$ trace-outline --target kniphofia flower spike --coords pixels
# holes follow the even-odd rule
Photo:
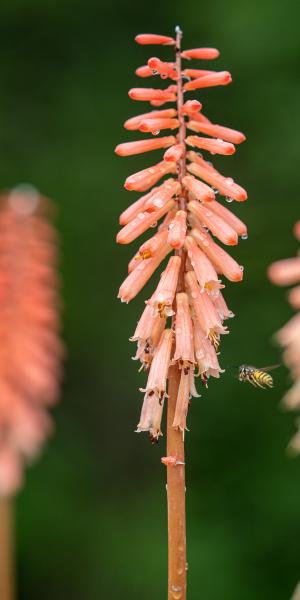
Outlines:
[[[197,395],[194,379],[197,372],[205,386],[210,376],[219,377],[222,372],[217,357],[221,335],[229,332],[223,321],[234,314],[227,307],[221,291],[224,286],[224,278],[235,282],[243,279],[243,269],[218,243],[228,246],[237,245],[239,237],[247,238],[247,226],[223,204],[223,200],[243,202],[247,197],[246,191],[230,177],[220,174],[210,162],[213,154],[230,155],[236,151],[236,146],[245,140],[244,134],[231,128],[214,124],[203,114],[201,101],[186,98],[189,91],[231,83],[231,76],[229,72],[183,68],[183,60],[199,59],[211,60],[219,57],[219,51],[213,48],[199,48],[181,51],[182,32],[177,28],[175,38],[151,34],[141,34],[136,37],[137,44],[170,45],[170,62],[163,62],[157,57],[150,57],[147,64],[137,69],[136,74],[143,78],[154,76],[162,80],[169,79],[170,83],[164,90],[151,87],[134,88],[129,91],[130,98],[139,101],[148,101],[155,109],[128,119],[123,127],[145,133],[145,139],[118,144],[115,151],[118,155],[127,156],[160,148],[164,150],[163,160],[128,177],[125,182],[125,189],[140,192],[139,196],[120,216],[121,229],[117,236],[117,242],[126,245],[148,231],[150,235],[129,263],[129,273],[119,290],[121,302],[128,302],[136,296],[160,265],[163,270],[159,284],[149,299],[132,339],[138,343],[136,357],[148,374],[143,407],[137,431],[148,431],[153,441],[161,436],[161,422],[164,400],[167,396],[169,366],[176,363],[181,371],[181,380],[178,392],[178,403],[173,426],[182,431],[186,428],[186,416],[190,395]],[[177,103],[173,109],[163,107],[168,102]],[[195,150],[199,149],[208,154],[205,158]],[[150,229],[158,223],[158,234]]]
[[[293,308],[298,311],[277,333],[275,337],[283,348],[283,361],[289,369],[294,382],[292,386],[283,398],[283,403],[286,408],[290,410],[300,410],[300,256],[299,253],[294,257],[280,260],[271,264],[268,270],[268,274],[271,281],[276,284],[281,286],[296,285],[288,292],[288,299]],[[293,437],[289,445],[289,449],[293,452],[299,454],[300,452],[300,421],[298,417],[296,424],[298,431]],[[295,236],[300,242],[300,220],[295,224],[294,231]]]
[[[15,493],[22,484],[23,463],[33,459],[52,430],[53,426],[48,410],[57,400],[61,375],[61,363],[64,351],[59,334],[60,330],[57,264],[57,236],[50,221],[51,209],[50,203],[29,186],[21,186],[8,193],[3,193],[0,197],[0,395],[0,496],[7,496]]]

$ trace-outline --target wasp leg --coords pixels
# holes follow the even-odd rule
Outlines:
[[[256,385],[262,389],[266,389],[264,385],[258,381],[256,379]]]
[[[248,376],[247,379],[254,387],[257,387],[257,382],[250,376]]]

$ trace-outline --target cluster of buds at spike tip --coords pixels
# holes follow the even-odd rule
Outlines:
[[[300,256],[299,253],[294,257],[280,260],[271,264],[268,270],[269,279],[278,286],[288,286],[296,284],[288,293],[288,299],[291,305],[298,313],[291,318],[275,335],[275,339],[283,348],[283,361],[290,371],[291,376],[294,381],[292,386],[283,398],[283,405],[289,410],[300,410]],[[289,445],[289,450],[296,454],[300,454],[300,419],[298,418],[296,423],[298,431],[293,437]],[[295,224],[294,231],[296,239],[300,242],[300,220]]]
[[[143,45],[168,45],[172,53],[168,63],[152,56],[147,63],[136,70],[136,75],[143,78],[154,76],[172,81],[165,89],[148,87],[130,89],[129,96],[132,100],[147,101],[155,108],[170,102],[177,103],[173,108],[160,108],[129,118],[124,125],[125,129],[155,136],[119,144],[114,151],[122,157],[162,148],[164,152],[162,160],[128,177],[125,182],[125,188],[141,194],[120,216],[121,229],[117,235],[117,243],[128,244],[157,224],[158,230],[145,241],[129,262],[128,275],[119,290],[119,298],[126,303],[133,299],[149,280],[156,269],[165,261],[159,283],[149,299],[131,340],[138,342],[135,359],[141,361],[141,368],[149,372],[141,415],[137,431],[148,431],[154,441],[161,435],[161,423],[164,401],[167,397],[169,366],[176,364],[181,373],[174,423],[174,428],[184,431],[190,398],[197,395],[194,378],[198,375],[206,386],[210,376],[218,378],[222,372],[218,360],[220,336],[229,332],[223,322],[234,315],[228,308],[222,294],[225,278],[235,283],[243,279],[243,269],[218,242],[228,246],[237,245],[239,238],[247,239],[247,226],[225,206],[222,200],[240,202],[247,199],[246,191],[231,178],[218,172],[209,159],[212,154],[231,155],[245,138],[241,132],[213,123],[202,113],[202,103],[198,100],[185,98],[189,91],[231,83],[231,76],[229,72],[182,68],[184,59],[216,59],[220,52],[213,48],[199,48],[181,51],[182,32],[177,27],[175,38],[153,34],[141,34],[136,37],[136,42]],[[199,148],[208,154],[208,161],[198,152]],[[169,128],[171,135],[165,134]]]
[[[64,350],[60,337],[59,298],[57,267],[57,235],[51,223],[52,208],[47,199],[40,196],[37,191],[29,186],[19,186],[9,193],[3,193],[0,197],[0,313],[1,317],[0,336],[0,496],[12,495],[20,488],[22,481],[23,464],[33,459],[53,429],[52,420],[47,410],[55,403],[58,397],[61,375],[61,364]]]

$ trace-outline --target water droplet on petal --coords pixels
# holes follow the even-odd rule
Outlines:
[[[242,240],[247,240],[248,239],[248,235],[247,234],[243,234],[241,237]]]
[[[244,266],[240,265],[240,270],[243,271],[244,271]]]
[[[153,130],[151,133],[155,136],[159,135],[160,131],[161,130]]]
[[[157,222],[156,222],[151,225],[149,226],[152,228],[156,228],[157,226]]]
[[[225,198],[226,202],[231,203],[233,202],[233,199],[231,197],[227,196]]]
[[[227,178],[225,178],[225,183],[230,186],[233,185],[234,181],[233,178],[229,177]]]

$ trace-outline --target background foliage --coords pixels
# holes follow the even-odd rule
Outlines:
[[[127,89],[139,83],[132,71],[156,50],[134,46],[133,35],[145,31],[171,34],[177,22],[185,30],[184,47],[215,45],[223,51],[216,68],[231,70],[234,82],[229,88],[209,89],[201,95],[205,111],[213,121],[244,130],[248,138],[235,157],[217,161],[221,169],[248,189],[250,202],[233,208],[249,225],[249,238],[234,251],[245,268],[245,283],[226,286],[226,297],[237,318],[230,322],[231,335],[223,341],[222,365],[250,362],[261,366],[278,361],[279,351],[270,341],[271,335],[291,314],[283,290],[272,287],[266,279],[265,268],[273,259],[294,254],[297,246],[291,235],[292,223],[298,218],[300,65],[299,2],[288,0],[282,3],[271,0],[197,2],[172,0],[132,3],[116,0],[59,0],[2,0],[0,27],[0,169],[3,188],[25,181],[35,184],[45,194],[55,199],[59,208],[58,225],[62,235],[62,263],[65,310],[65,335],[69,349],[62,403],[55,409],[56,433],[35,467],[27,471],[27,484],[17,500],[17,553],[20,600],[71,600],[162,598],[166,596],[166,504],[163,466],[164,442],[152,448],[145,436],[133,434],[142,398],[137,390],[144,380],[130,360],[133,349],[128,340],[142,307],[142,296],[127,307],[116,301],[116,292],[134,248],[118,248],[114,241],[119,211],[134,198],[121,187],[126,176],[151,162],[153,156],[119,159],[112,152],[118,142],[135,138],[121,129],[123,121],[145,107],[127,99]],[[275,390],[266,392],[239,384],[230,369],[193,403],[189,416],[187,487],[190,598],[245,600],[287,600],[300,576],[300,461],[286,458],[285,447],[294,429],[292,416],[280,412],[279,401],[289,382],[284,368],[275,373]]]

